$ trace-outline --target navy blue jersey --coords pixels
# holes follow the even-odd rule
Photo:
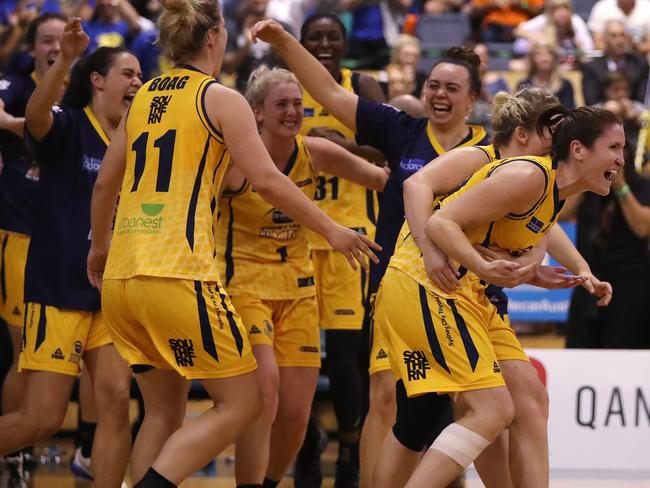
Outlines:
[[[370,263],[369,295],[376,292],[393,253],[399,232],[404,222],[403,182],[410,176],[432,160],[445,152],[436,139],[427,118],[415,118],[386,104],[380,104],[360,97],[356,113],[357,139],[360,144],[373,146],[384,154],[391,170],[390,176],[380,200],[375,241],[384,248],[377,254],[380,260],[379,264]],[[481,145],[488,144],[488,137],[482,126],[469,126],[467,136],[454,147]]]
[[[82,110],[56,106],[52,110],[55,122],[40,144],[26,130],[26,140],[41,168],[39,201],[28,256],[25,274],[25,300],[61,308],[97,312],[100,308],[100,295],[89,283],[86,273],[86,260],[90,245],[90,205],[93,188],[103,157],[109,142],[89,107]]]
[[[3,167],[0,177],[0,229],[28,235],[31,234],[37,201],[38,179],[38,170],[22,139],[10,131],[0,130],[0,151],[2,155]],[[26,104],[35,87],[35,76],[33,75],[8,76],[0,81],[0,98],[4,104],[4,111],[16,117],[24,117]]]

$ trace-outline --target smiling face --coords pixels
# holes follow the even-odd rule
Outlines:
[[[65,21],[58,19],[51,19],[41,24],[37,29],[33,48],[31,49],[30,54],[34,57],[35,69],[38,75],[41,77],[54,62],[60,51],[60,43],[65,25]]]
[[[613,124],[606,127],[601,134],[594,142],[591,148],[587,148],[577,141],[572,141],[572,148],[575,154],[579,150],[584,166],[581,178],[586,185],[586,189],[600,195],[607,195],[610,190],[612,180],[624,163],[625,134],[621,124]]]
[[[332,19],[328,18],[322,18],[312,22],[307,29],[303,43],[304,47],[325,66],[325,67],[333,76],[337,77],[340,70],[340,66],[341,60],[346,48],[346,42],[344,34],[339,24]]]
[[[275,137],[286,139],[292,139],[299,133],[303,119],[302,92],[300,88],[297,84],[290,82],[274,83],[269,87],[262,106],[253,108],[257,123],[261,126],[262,130]]]
[[[424,94],[424,99],[429,119],[432,125],[447,128],[460,124],[464,124],[465,117],[471,110],[476,97],[470,94],[470,82],[468,69],[463,66],[443,62],[434,67],[428,79]]]
[[[109,119],[119,121],[125,111],[129,106],[136,92],[142,85],[142,75],[139,62],[136,57],[129,53],[124,52],[115,56],[112,65],[104,77],[96,72],[91,75],[91,79],[96,97],[103,97],[105,103],[101,104],[110,112],[106,114]]]

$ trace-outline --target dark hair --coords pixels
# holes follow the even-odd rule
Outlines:
[[[30,46],[34,46],[38,29],[41,25],[51,20],[60,20],[65,23],[67,22],[66,17],[61,14],[57,13],[43,13],[38,16],[30,22],[25,35],[27,44]]]
[[[325,19],[331,20],[338,25],[342,32],[344,39],[347,39],[347,30],[345,26],[338,16],[334,14],[330,13],[322,13],[318,14],[315,14],[307,18],[304,22],[301,27],[300,36],[300,43],[304,44],[307,34],[309,28],[314,22]]]
[[[537,130],[540,135],[549,130],[552,135],[552,146],[551,155],[554,159],[566,160],[569,155],[571,142],[577,140],[587,148],[591,148],[597,138],[601,136],[605,129],[613,125],[621,125],[619,118],[608,110],[598,107],[584,107],[569,109],[560,104],[548,109],[541,114],[538,121]]]
[[[120,54],[129,52],[125,48],[119,47],[100,47],[85,58],[79,60],[72,69],[70,76],[70,80],[62,100],[62,104],[74,108],[81,109],[90,103],[92,99],[92,86],[90,81],[90,77],[93,72],[97,72],[104,77],[113,65],[117,56]]]
[[[616,70],[614,71],[608,72],[603,83],[605,89],[609,88],[616,83],[623,82],[630,86],[630,80],[628,76],[624,71],[620,70]]]
[[[468,71],[470,83],[470,94],[477,96],[480,94],[482,85],[479,71],[480,59],[478,55],[471,49],[461,46],[451,46],[444,54],[441,59],[436,62],[433,67],[432,70],[441,63],[447,63],[465,67]]]

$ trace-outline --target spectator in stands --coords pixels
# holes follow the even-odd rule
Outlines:
[[[593,60],[582,66],[582,81],[584,98],[587,105],[605,102],[604,82],[609,72],[616,71],[621,71],[625,73],[630,83],[630,98],[642,102],[644,101],[646,87],[648,75],[648,63],[642,56],[629,52],[629,39],[626,33],[624,24],[620,21],[615,20],[607,22],[604,31],[604,56]]]
[[[352,18],[352,24],[348,38],[349,42],[348,58],[355,60],[358,68],[367,69],[382,69],[388,62],[389,47],[396,44],[404,17],[413,0],[338,0],[338,11],[350,11]]]
[[[514,31],[517,26],[542,12],[544,0],[471,0],[471,11],[474,27],[480,29],[476,34],[477,39],[486,42],[514,42],[515,38]]]
[[[563,105],[569,108],[575,108],[574,91],[573,87],[570,81],[562,77],[558,69],[559,55],[558,51],[548,42],[537,42],[532,45],[528,55],[529,65],[528,77],[519,83],[518,89],[528,86],[543,86],[549,89],[558,99]]]
[[[601,348],[650,349],[650,253],[648,249],[648,240],[650,236],[650,178],[636,173],[633,163],[633,147],[628,146],[625,168],[620,169],[612,184],[612,191],[608,197],[601,197],[591,193],[584,193],[578,200],[568,202],[563,218],[571,218],[577,215],[577,248],[586,259],[594,273],[611,284],[614,291],[612,300],[607,307],[597,307],[593,298],[582,288],[576,288],[572,297],[567,332],[567,348]]]
[[[421,55],[421,49],[420,42],[416,37],[406,34],[401,34],[391,52],[390,63],[384,70],[380,72],[378,77],[381,85],[388,99],[401,94],[411,94],[418,97],[427,78],[427,73],[417,72],[417,68]],[[389,92],[395,94],[390,96]]]
[[[251,43],[250,28],[258,21],[266,17],[269,0],[241,0],[234,10],[234,18],[226,19],[226,28],[228,32],[228,41],[225,55],[223,60],[222,71],[229,74],[236,73],[237,77],[236,84],[237,88],[242,94],[245,90],[248,78],[254,69],[263,64],[270,67],[280,65],[280,60],[274,54],[268,44],[264,42]],[[290,26],[282,24],[287,29],[291,31]]]
[[[527,54],[532,43],[540,40],[548,42],[561,51],[562,57],[566,59],[567,55],[575,55],[576,51],[582,52],[594,50],[593,40],[585,22],[581,17],[573,12],[573,6],[571,0],[548,0],[545,5],[545,12],[519,25],[515,31],[517,38],[514,49],[517,54]]]
[[[623,124],[626,135],[626,142],[628,146],[635,147],[637,142],[641,119],[641,115],[644,108],[642,103],[638,101],[630,99],[630,85],[626,75],[620,71],[615,71],[607,74],[604,86],[606,100],[602,105],[607,109],[619,116]]]
[[[267,16],[273,18],[290,26],[292,34],[296,37],[300,34],[300,30],[303,23],[311,11],[315,10],[321,2],[318,0],[269,0],[267,8]]]
[[[650,39],[648,35],[650,32],[650,0],[599,0],[593,7],[588,19],[588,26],[592,33],[595,43],[597,49],[604,49],[606,42],[604,38],[607,22],[614,20],[622,22],[625,28],[631,36],[633,44],[640,53],[645,54],[650,51]]]
[[[478,56],[480,60],[479,70],[481,82],[481,91],[468,118],[468,123],[482,125],[490,132],[490,117],[492,100],[496,94],[501,91],[506,92],[510,91],[506,81],[497,73],[489,72],[489,50],[485,43],[478,43],[474,45],[473,50]]]
[[[89,21],[83,23],[83,29],[88,34],[90,41],[87,52],[91,52],[95,50],[99,47],[126,47],[130,45],[131,41],[141,30],[138,13],[128,0],[96,0],[94,13]]]

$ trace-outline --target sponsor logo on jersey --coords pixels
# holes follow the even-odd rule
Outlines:
[[[51,358],[59,360],[63,360],[64,358],[65,357],[60,348],[58,348],[52,353]]]
[[[383,348],[380,348],[376,355],[376,358],[377,360],[384,359],[388,358],[388,355]]]
[[[315,281],[313,276],[309,277],[297,278],[297,283],[299,288],[313,286],[315,285]]]
[[[292,219],[281,211],[279,210],[273,210],[272,217],[273,222],[277,224],[289,223],[293,222],[293,219]]]
[[[301,187],[307,186],[311,184],[313,181],[313,179],[311,178],[307,178],[309,179],[301,180],[295,183],[296,186],[300,188]]]
[[[424,160],[418,159],[407,158],[401,160],[399,165],[400,169],[408,173],[414,173],[421,169],[426,163]]]
[[[355,311],[351,309],[335,309],[334,312],[335,315],[355,315]]]
[[[499,365],[498,362],[494,361],[493,364],[493,372],[496,374],[501,373],[501,370]]]
[[[101,159],[86,155],[83,155],[83,161],[82,165],[83,169],[89,172],[94,173],[98,173],[101,166]]]
[[[261,330],[254,324],[250,327],[249,332],[249,334],[261,334]]]
[[[314,109],[315,108],[308,107],[304,107],[303,110],[303,116],[306,117],[314,117],[315,112]]]
[[[304,345],[299,347],[299,351],[301,352],[314,353],[318,353],[320,352],[318,347],[314,346],[304,346]]]
[[[12,315],[18,315],[18,317],[21,313],[21,310],[17,307],[19,306],[15,306],[12,312]]]
[[[194,367],[193,359],[196,357],[192,339],[178,339],[169,339],[168,341],[175,360],[178,366],[185,367]]]
[[[144,216],[124,217],[117,223],[117,233],[134,233],[157,234],[162,232],[163,218],[160,214],[164,208],[164,204],[152,203],[142,203],[141,210]]]
[[[544,222],[540,221],[540,220],[533,216],[529,221],[526,226],[528,229],[535,233],[539,233],[543,228],[544,226]]]

